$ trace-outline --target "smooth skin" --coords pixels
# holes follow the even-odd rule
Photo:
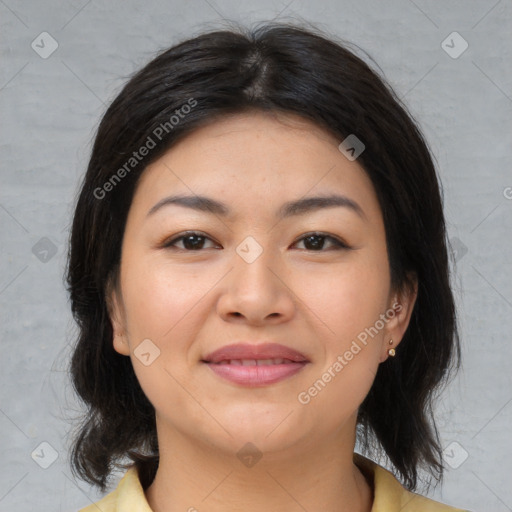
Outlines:
[[[341,141],[317,126],[293,114],[250,112],[219,119],[185,137],[143,172],[130,208],[123,240],[120,277],[116,287],[109,292],[115,351],[130,358],[142,389],[155,408],[161,462],[154,481],[145,494],[154,512],[194,511],[273,511],[370,512],[373,500],[372,487],[353,462],[357,410],[370,389],[379,365],[387,362],[390,338],[396,349],[408,325],[417,289],[392,290],[382,214],[372,183],[357,161],[349,161],[337,148]],[[240,342],[259,344],[268,341],[290,346],[306,355],[310,362],[296,375],[274,384],[249,389],[218,377],[201,359],[223,345]],[[395,315],[308,404],[299,403],[298,394],[309,389],[350,347],[355,338],[399,302]],[[310,197],[341,194],[359,205],[360,212],[344,205],[320,208],[280,219],[277,214],[284,203]],[[229,216],[168,203],[149,213],[162,199],[176,194],[208,196],[230,208]],[[250,235],[264,251],[250,264],[235,249]],[[133,352],[147,338],[161,352],[148,366]],[[253,467],[244,464],[236,455],[249,442],[263,455]],[[196,238],[180,239],[187,231],[198,231]],[[152,360],[157,352],[152,348],[145,360]],[[312,232],[322,234],[308,239]]]

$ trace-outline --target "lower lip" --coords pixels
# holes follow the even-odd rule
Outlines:
[[[227,380],[243,386],[253,387],[262,386],[278,382],[290,377],[301,371],[308,362],[302,362],[300,363],[291,363],[271,365],[264,365],[258,366],[256,365],[248,366],[224,364],[206,363],[217,375]]]

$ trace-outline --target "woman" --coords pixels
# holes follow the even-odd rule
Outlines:
[[[71,235],[67,276],[73,312],[81,330],[71,363],[73,385],[88,409],[73,446],[71,460],[74,473],[105,491],[113,468],[128,469],[115,491],[83,511],[264,511],[275,510],[409,512],[457,510],[413,493],[425,475],[440,482],[443,470],[442,452],[432,412],[432,396],[460,360],[453,295],[450,289],[445,226],[437,174],[419,129],[386,83],[350,50],[317,32],[290,25],[268,24],[246,34],[242,29],[207,33],[163,51],[128,82],[102,118],[77,203]],[[392,472],[354,452],[356,439],[368,457],[384,457]]]

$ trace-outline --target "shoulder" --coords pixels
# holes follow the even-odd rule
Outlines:
[[[79,510],[79,512],[98,512],[99,509],[102,512],[152,512],[148,504],[138,476],[137,470],[133,465],[127,471],[119,482],[115,490],[106,495],[99,501]]]
[[[386,469],[372,461],[358,454],[354,454],[354,461],[364,474],[371,480],[373,480],[374,496],[374,502],[371,512],[468,512],[467,510],[456,508],[446,505],[412,492],[406,490],[392,473]]]

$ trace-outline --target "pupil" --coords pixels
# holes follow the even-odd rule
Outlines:
[[[311,235],[307,237],[306,236],[305,243],[306,247],[309,244],[314,249],[319,249],[323,248],[324,241],[324,237],[323,237],[319,235]]]
[[[197,235],[188,235],[183,239],[184,247],[188,249],[197,249],[201,248],[204,243],[204,237]],[[196,238],[195,242],[192,240]],[[200,239],[199,241],[197,240]]]

